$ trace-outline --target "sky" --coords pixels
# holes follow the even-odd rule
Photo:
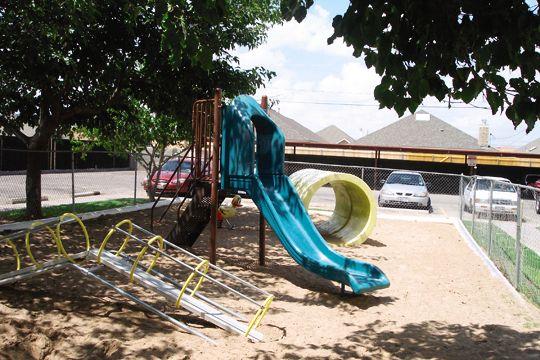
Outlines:
[[[333,33],[331,25],[334,15],[345,13],[349,1],[339,0],[318,0],[309,11],[308,16],[301,24],[293,20],[269,29],[267,42],[254,50],[239,49],[235,52],[243,68],[262,66],[278,74],[254,95],[258,100],[263,95],[268,95],[269,99],[278,101],[273,108],[314,131],[318,131],[332,124],[337,126],[355,138],[371,133],[399,119],[395,111],[386,109],[380,110],[373,96],[373,89],[380,83],[380,78],[373,69],[367,69],[362,59],[353,57],[351,48],[346,47],[339,39],[331,45],[327,45],[327,38]],[[502,114],[491,115],[491,110],[478,108],[458,103],[448,110],[447,103],[440,103],[434,98],[427,98],[420,108],[434,115],[473,136],[478,138],[478,129],[484,119],[491,130],[491,146],[503,146],[520,147],[533,140],[540,137],[540,125],[536,126],[528,135],[525,131],[526,127],[523,123],[515,129],[511,121]],[[473,101],[474,106],[489,107],[487,102],[481,96]]]

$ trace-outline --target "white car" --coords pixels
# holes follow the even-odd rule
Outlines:
[[[421,208],[426,209],[432,212],[431,201],[425,181],[420,173],[408,171],[393,171],[385,181],[382,181],[384,184],[380,191],[378,200],[379,206],[394,205],[400,206]]]
[[[475,213],[479,213],[487,214],[490,210],[490,198],[491,186],[493,186],[492,200],[491,210],[493,214],[511,215],[514,216],[517,214],[518,199],[518,188],[514,185],[508,179],[499,177],[476,177],[470,181],[464,190],[464,196],[463,200],[464,210],[468,212],[472,212],[474,207]]]

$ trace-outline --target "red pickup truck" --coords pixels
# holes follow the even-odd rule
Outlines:
[[[180,195],[184,195],[188,193],[190,180],[186,181],[186,179],[189,175],[191,171],[191,159],[185,159],[176,175],[174,172],[178,166],[180,159],[171,159],[162,166],[158,179],[158,171],[153,176],[151,182],[152,186],[155,186],[155,190],[156,194],[163,193],[163,195],[174,195],[178,189]],[[142,184],[146,192],[150,185],[149,179],[145,179]],[[167,183],[170,178],[171,180],[167,186]]]
[[[525,180],[526,185],[535,188],[539,190],[534,193],[534,194],[535,202],[536,200],[535,207],[537,214],[540,214],[540,175],[538,174],[528,174],[530,175],[526,175]]]

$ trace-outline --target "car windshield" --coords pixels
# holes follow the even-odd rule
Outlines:
[[[498,181],[494,181],[493,184],[493,191],[504,192],[516,192],[515,188],[512,184],[504,182]],[[477,190],[479,190],[490,191],[491,181],[492,180],[483,179],[479,179],[477,182]]]
[[[494,191],[507,192],[516,192],[516,190],[514,186],[510,184],[502,182],[495,182],[493,187]]]
[[[423,180],[421,176],[417,174],[397,173],[392,173],[388,178],[386,182],[388,184],[399,184],[417,186],[423,186],[425,185]]]
[[[172,172],[175,171],[178,165],[179,161],[177,160],[171,160],[167,162],[162,166],[162,171],[168,171]],[[187,171],[188,173],[191,169],[191,163],[186,161],[182,163],[181,167],[181,171],[182,173]]]

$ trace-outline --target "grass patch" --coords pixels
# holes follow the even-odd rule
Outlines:
[[[122,199],[106,200],[81,203],[76,203],[73,207],[71,204],[50,206],[42,208],[43,217],[46,218],[59,216],[67,212],[83,213],[104,210],[121,207],[129,206],[134,204],[133,198],[120,198]],[[20,221],[25,219],[25,209],[17,209],[0,212],[0,219],[12,221]],[[137,198],[136,201],[137,204],[145,203],[150,200],[142,198]]]
[[[540,255],[523,244],[521,246],[521,281],[518,290],[522,292],[536,304],[540,306]],[[516,260],[516,239],[512,236],[497,226],[492,223],[492,259],[499,269],[514,283],[515,279],[510,279],[510,275],[503,264],[510,264],[515,272]],[[487,238],[489,231],[487,224],[475,223],[475,231],[472,235],[472,221],[462,221],[475,240],[487,253],[489,239]],[[479,231],[478,226],[486,227],[485,231]]]

